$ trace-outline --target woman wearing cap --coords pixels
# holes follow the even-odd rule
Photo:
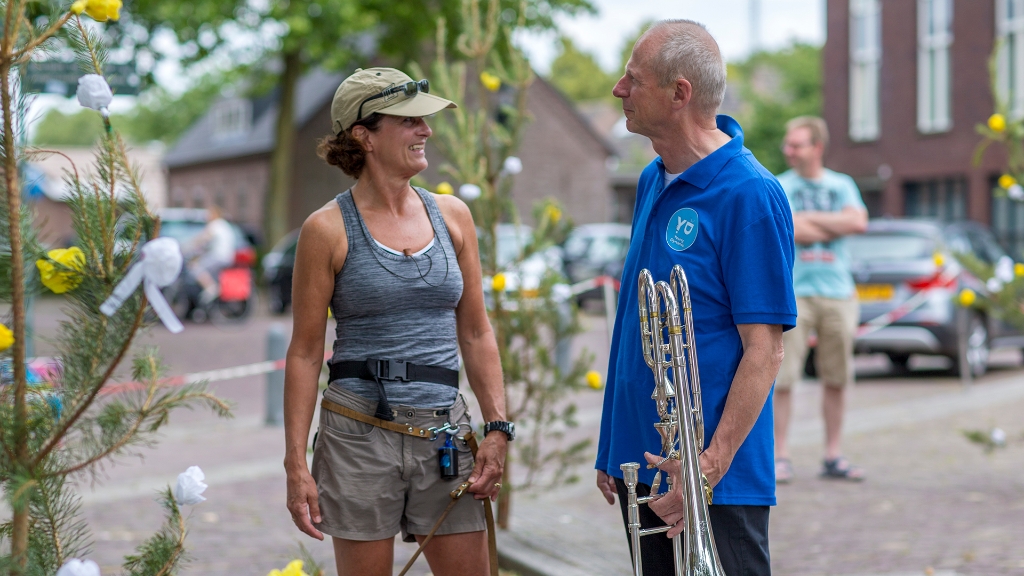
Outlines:
[[[485,311],[475,225],[468,207],[455,196],[436,196],[410,185],[410,179],[428,166],[423,149],[432,132],[423,118],[456,104],[428,93],[429,85],[388,67],[357,70],[339,86],[331,106],[333,135],[320,141],[319,156],[357,180],[354,186],[308,217],[300,231],[294,271],[293,334],[287,357],[285,397],[286,453],[289,510],[298,529],[315,538],[332,535],[339,575],[392,574],[394,536],[401,530],[407,541],[425,538],[451,500],[449,492],[468,480],[473,498],[460,498],[423,551],[435,575],[487,574],[488,557],[482,499],[497,497],[507,444],[515,430],[505,419],[504,391],[496,343]],[[308,433],[315,408],[329,305],[337,321],[329,388],[324,392],[311,472],[305,463]],[[461,436],[471,429],[465,403],[458,391],[458,355],[460,348],[469,384],[479,403],[486,425],[475,462]],[[441,467],[439,449],[455,446],[459,471]],[[433,433],[447,424],[452,433]]]

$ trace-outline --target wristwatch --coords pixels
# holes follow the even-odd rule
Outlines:
[[[513,441],[515,437],[515,425],[513,422],[503,421],[494,421],[485,423],[484,430],[484,437],[491,431],[499,431],[506,434],[508,441]]]

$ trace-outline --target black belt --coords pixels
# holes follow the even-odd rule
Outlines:
[[[379,399],[375,417],[388,421],[394,420],[394,416],[385,394],[382,381],[416,381],[436,383],[458,388],[459,384],[459,371],[437,366],[418,365],[403,360],[381,359],[371,359],[363,361],[351,361],[329,362],[329,381],[345,378],[355,378],[377,382]]]

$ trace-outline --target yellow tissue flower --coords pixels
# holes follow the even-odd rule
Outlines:
[[[1003,174],[998,180],[999,186],[1004,189],[1009,189],[1013,185],[1017,183],[1016,179],[1012,176],[1008,174]]]
[[[933,255],[933,261],[937,267],[941,267],[945,264],[945,259],[943,254],[939,252],[935,252]]]
[[[0,351],[4,351],[11,347],[14,344],[15,340],[13,332],[4,324],[0,323]]]
[[[303,560],[294,560],[288,564],[283,571],[275,569],[268,573],[268,576],[309,576],[303,569]]]
[[[504,291],[506,284],[506,278],[504,274],[500,273],[494,275],[492,279],[492,291],[497,292]]]
[[[595,390],[600,390],[602,387],[602,381],[601,376],[596,370],[591,370],[586,373],[585,377],[587,383],[589,387]]]
[[[501,85],[501,80],[495,75],[485,71],[480,74],[480,80],[483,86],[488,90],[492,92],[495,92],[499,90]]]
[[[967,288],[962,290],[959,294],[958,299],[959,304],[964,307],[968,307],[972,305],[976,300],[976,294],[972,289]]]
[[[562,213],[560,209],[553,205],[548,205],[545,210],[546,214],[553,224],[557,224],[560,220],[562,216]]]
[[[1006,127],[1006,120],[1004,116],[998,113],[990,116],[987,122],[988,126],[991,130],[995,132],[1000,133],[1004,131]]]
[[[36,264],[41,276],[41,283],[55,293],[60,294],[76,288],[82,280],[81,273],[85,265],[85,255],[77,246],[67,249],[58,249],[47,251],[47,258],[37,260]]]
[[[1024,276],[1024,264],[1018,263],[1014,265],[1014,272],[1016,276]]]
[[[437,194],[450,195],[454,194],[454,189],[450,183],[446,182],[442,182],[438,184],[435,190]]]
[[[108,20],[118,21],[119,17],[119,11],[122,7],[122,0],[76,0],[71,6],[71,10],[74,14],[79,15],[83,12],[98,22],[104,22]]]

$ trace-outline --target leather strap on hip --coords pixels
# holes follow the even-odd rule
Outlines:
[[[434,433],[428,429],[417,427],[407,424],[399,424],[362,413],[350,408],[333,402],[323,397],[321,404],[321,408],[329,411],[358,421],[389,430],[407,435],[429,439],[434,438]]]
[[[409,425],[398,424],[370,416],[323,398],[321,402],[321,408],[358,421],[410,436],[432,439],[433,434],[430,430]],[[451,501],[398,576],[404,576],[447,517],[457,502],[467,491],[471,484],[466,481],[450,493]],[[490,499],[483,499],[488,538],[488,553],[491,576],[498,576],[498,564],[494,518]],[[475,460],[478,450],[478,444],[474,433],[470,432],[463,436]]]

